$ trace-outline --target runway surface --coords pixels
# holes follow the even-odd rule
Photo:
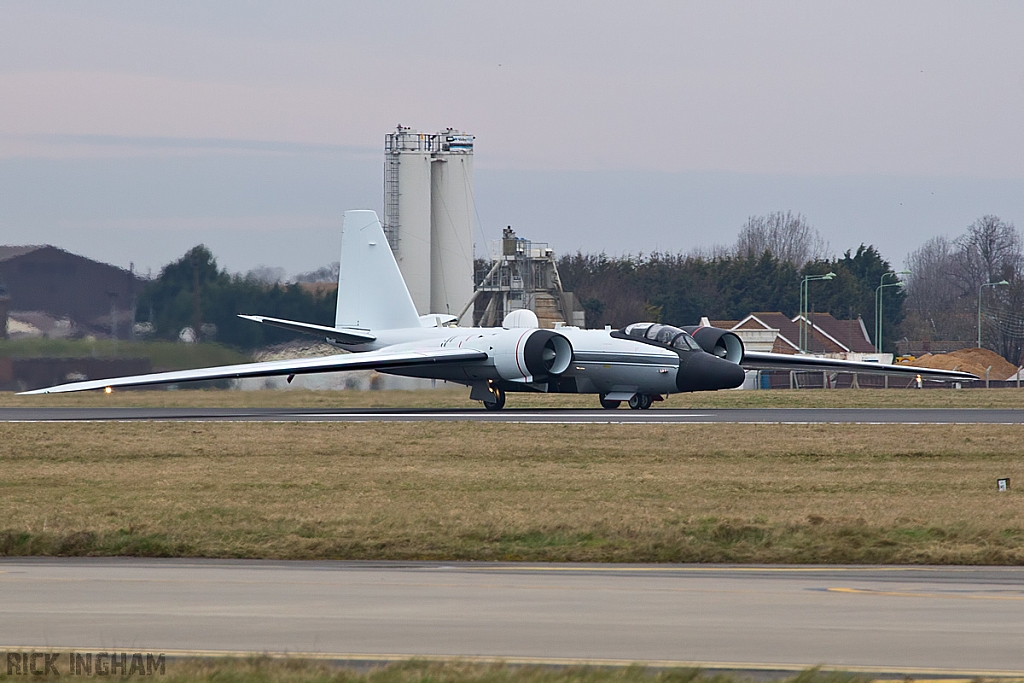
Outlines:
[[[587,565],[295,562],[106,559],[0,559],[0,650],[152,651],[183,654],[218,652],[312,653],[332,659],[377,660],[418,655],[506,658],[513,661],[640,661],[666,665],[699,663],[710,668],[791,669],[819,664],[894,673],[1007,674],[1024,672],[1024,568],[855,568]]]
[[[469,421],[516,423],[589,424],[627,423],[638,424],[685,424],[728,423],[773,424],[818,424],[841,423],[876,424],[1024,424],[1024,410],[990,409],[778,409],[634,410],[573,410],[567,409],[486,411],[481,409],[362,409],[230,408],[69,408],[27,407],[23,408],[0,408],[0,422],[55,421],[244,421],[370,422]]]

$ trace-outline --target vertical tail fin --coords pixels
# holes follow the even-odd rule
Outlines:
[[[373,210],[352,210],[345,213],[343,225],[338,293],[335,326],[374,330],[418,327],[420,323],[416,309],[376,214]]]

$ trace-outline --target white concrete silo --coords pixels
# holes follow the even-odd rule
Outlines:
[[[430,312],[431,272],[431,155],[434,143],[433,136],[416,132],[406,127],[399,126],[397,132],[385,136],[385,186],[384,229],[418,312],[422,315]]]
[[[467,306],[473,295],[473,187],[472,182],[473,136],[451,129],[434,134],[424,134],[399,125],[397,132],[387,134],[385,141],[385,188],[384,229],[420,316],[430,313],[457,315]]]
[[[431,167],[431,312],[458,315],[469,302],[474,292],[473,271],[473,233],[472,228],[473,206],[472,169],[473,161],[473,137],[451,129],[438,134],[438,149],[433,156]]]

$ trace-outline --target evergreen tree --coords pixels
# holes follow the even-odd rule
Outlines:
[[[211,252],[203,245],[198,245],[176,261],[164,267],[157,278],[147,284],[139,298],[138,311],[152,311],[152,320],[157,336],[166,339],[176,339],[183,328],[199,326],[198,334],[201,341],[214,341],[242,349],[249,349],[295,339],[296,333],[240,319],[237,314],[251,313],[328,325],[333,324],[336,294],[317,296],[295,284],[269,285],[257,279],[231,275],[219,268]]]
[[[836,278],[829,282],[815,287],[811,298],[812,310],[825,311],[840,319],[854,319],[862,317],[873,343],[875,326],[875,300],[877,289],[882,282],[883,273],[887,275],[884,281],[885,285],[891,285],[899,282],[888,261],[884,260],[874,246],[861,244],[854,253],[847,249],[842,258],[808,263],[800,275],[836,272]],[[882,295],[882,313],[883,351],[894,351],[894,344],[903,315],[905,293],[900,286],[886,286]]]
[[[868,330],[874,330],[874,295],[881,274],[893,272],[873,246],[861,245],[855,252],[847,251],[841,259],[811,261],[799,269],[791,260],[782,260],[767,250],[756,256],[720,256],[710,257],[656,253],[648,256],[616,258],[578,254],[562,258],[558,265],[564,287],[576,293],[588,313],[588,325],[598,327],[609,324],[617,328],[633,322],[653,319],[675,325],[694,324],[702,317],[737,320],[755,311],[780,311],[791,318],[798,313],[800,284],[804,275],[837,272],[835,279],[812,290],[811,302],[815,310],[828,312],[840,319],[863,317]],[[884,334],[891,339],[902,316],[903,295],[899,288],[887,287],[884,302]]]

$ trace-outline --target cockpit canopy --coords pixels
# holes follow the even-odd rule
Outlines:
[[[646,322],[648,323],[634,323],[624,328],[622,332],[625,336],[642,341],[652,342],[681,351],[700,351],[701,347],[691,335],[682,329],[668,325]]]

